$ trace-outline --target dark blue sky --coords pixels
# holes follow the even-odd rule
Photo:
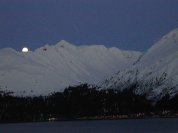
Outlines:
[[[61,40],[66,40],[78,45],[87,44],[105,44],[107,47],[114,46],[121,48],[121,49],[138,50],[144,51],[148,48],[163,35],[175,28],[178,27],[178,0],[0,0],[0,48],[7,47],[11,47],[18,50],[27,45],[31,50],[42,46],[47,43],[54,44]]]

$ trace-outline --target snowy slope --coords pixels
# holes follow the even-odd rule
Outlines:
[[[142,57],[141,62],[145,64],[145,65],[153,63],[170,55],[173,54],[178,51],[178,29],[175,29],[173,30],[164,36],[156,43],[149,49],[148,50],[144,56]]]
[[[140,52],[128,51],[121,50],[117,48],[107,48],[102,45],[80,46],[76,46],[72,44],[65,41],[61,41],[55,45],[46,45],[33,51],[26,53],[18,52],[13,49],[9,48],[3,49],[0,50],[0,88],[4,90],[9,90],[21,95],[34,95],[47,94],[51,92],[58,91],[62,91],[66,87],[70,85],[75,85],[86,82],[93,84],[98,84],[107,77],[111,75],[119,70],[123,70],[124,68],[129,67],[139,58],[141,54]]]
[[[121,89],[121,90],[125,89],[134,84],[136,84],[136,93],[141,94],[146,94],[148,98],[154,99],[158,99],[168,93],[173,96],[174,95],[178,92],[178,38],[178,29],[176,29],[161,38],[161,40],[156,43],[144,54],[142,56],[132,67],[123,71],[120,71],[111,77],[106,80],[102,84],[102,88],[109,89],[109,88],[116,89]]]

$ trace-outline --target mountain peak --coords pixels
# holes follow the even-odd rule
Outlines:
[[[168,39],[176,39],[174,40],[178,41],[178,28],[175,29],[171,31],[167,34],[164,36],[163,36],[161,40],[163,41],[164,39],[164,41]]]
[[[159,60],[171,55],[176,52],[178,51],[178,28],[175,29],[171,31],[167,34],[165,35],[149,49],[148,50],[145,54],[141,60],[142,61],[148,61],[144,63],[148,63],[146,64],[151,63],[152,63]]]
[[[56,44],[60,43],[58,44],[69,44],[71,43],[65,40],[61,40]]]
[[[47,44],[42,47],[36,49],[35,51],[41,52],[42,51],[48,51],[50,49],[51,50],[64,48],[67,49],[74,49],[76,46],[64,40],[62,40],[57,43],[53,45],[51,45]]]
[[[63,48],[68,47],[66,48],[75,47],[75,45],[74,45],[69,42],[65,40],[62,40],[60,41],[55,45]]]
[[[148,51],[153,50],[160,47],[166,47],[167,46],[168,48],[168,45],[175,45],[173,46],[178,48],[177,45],[178,47],[177,43],[178,45],[178,28],[177,28],[171,31],[165,35],[157,42],[149,49],[150,50]]]

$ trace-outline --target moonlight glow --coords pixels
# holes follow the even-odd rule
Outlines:
[[[22,52],[27,53],[29,51],[27,47],[24,47],[22,50]]]

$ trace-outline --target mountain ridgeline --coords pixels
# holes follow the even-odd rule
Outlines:
[[[164,36],[149,49],[143,53],[135,51],[127,51],[112,47],[113,48],[107,48],[102,45],[76,46],[66,41],[61,41],[55,45],[46,45],[33,51],[29,51],[28,53],[22,53],[10,48],[0,49],[0,88],[3,90],[13,91],[15,95],[23,95],[27,96],[36,95],[47,95],[54,92],[62,92],[66,87],[71,86],[79,85],[83,83],[93,84],[98,86],[105,90],[112,89],[122,91],[132,86],[135,86],[133,90],[135,94],[144,95],[149,99],[156,100],[160,99],[166,95],[175,96],[178,92],[178,29],[176,29]]]
[[[10,48],[0,49],[0,88],[4,90],[8,90],[13,92],[18,95],[47,95],[50,93],[58,91],[63,91],[66,87],[74,85],[78,85],[83,83],[94,84],[99,84],[105,79],[109,76],[115,73],[119,70],[123,70],[127,67],[129,67],[139,58],[141,54],[140,52],[128,51],[121,50],[117,48],[107,48],[102,45],[81,46],[77,46],[65,41],[61,41],[55,45],[46,45],[33,51],[29,51],[28,53],[18,52],[15,50]]]

